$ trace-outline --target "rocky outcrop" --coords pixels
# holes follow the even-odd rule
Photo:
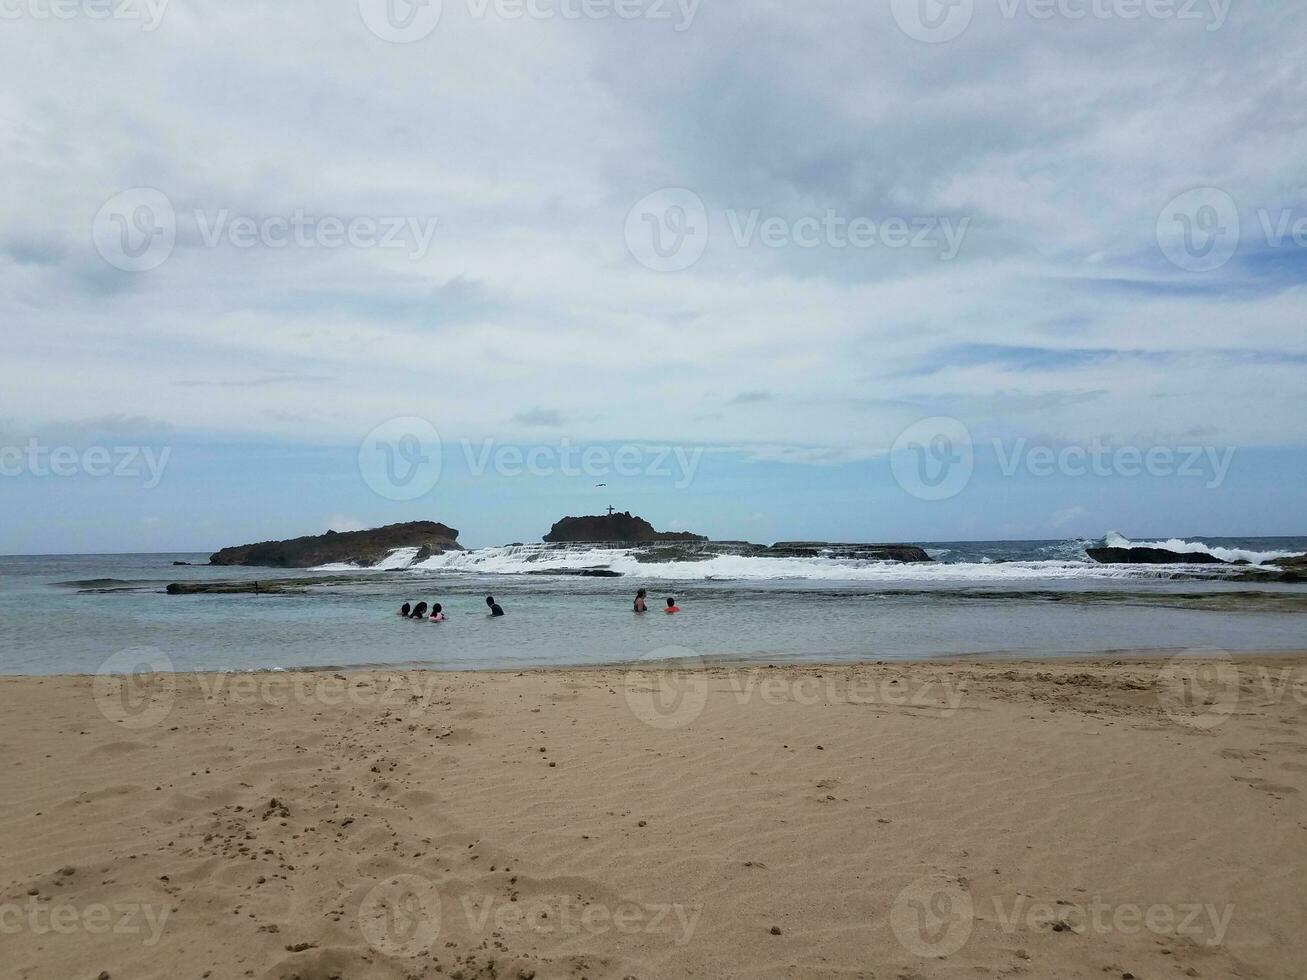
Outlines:
[[[593,567],[589,568],[551,568],[530,570],[525,574],[536,575],[587,577],[610,578],[622,577],[624,573],[603,567]]]
[[[1144,547],[1096,547],[1086,549],[1088,556],[1096,562],[1118,564],[1230,564],[1206,552],[1176,552],[1165,549]]]
[[[708,541],[706,537],[686,532],[658,532],[646,520],[626,512],[605,515],[563,518],[555,523],[543,539],[546,543],[636,543],[659,542],[697,542]]]
[[[1135,547],[1128,548],[1097,547],[1085,549],[1090,558],[1101,563],[1214,565],[1222,567],[1221,576],[1232,580],[1254,582],[1307,582],[1307,555],[1275,559],[1259,565],[1242,560],[1229,562],[1205,552],[1177,552],[1166,549]]]
[[[1287,582],[1300,582],[1307,581],[1307,554],[1273,560],[1267,564],[1278,569],[1277,580]]]
[[[170,583],[166,588],[166,594],[173,595],[216,594],[295,595],[305,594],[305,589],[289,583],[276,581],[252,582],[243,582]]]
[[[449,551],[464,550],[457,541],[458,531],[436,522],[420,521],[390,525],[375,529],[350,532],[329,531],[320,535],[225,548],[210,556],[210,564],[294,568],[306,568],[332,563],[351,563],[366,567],[375,565],[397,548],[419,548],[418,560]]]
[[[816,558],[906,562],[933,562],[930,556],[918,546],[897,544],[845,544],[818,542],[782,542],[769,546],[736,541],[698,541],[679,544],[660,544],[636,551],[633,557],[642,564],[705,561],[722,556],[769,558]]]
[[[819,557],[835,559],[855,559],[906,562],[912,563],[933,561],[923,548],[913,545],[810,542],[776,542],[762,554],[771,557]]]
[[[619,549],[640,564],[700,562],[726,556],[757,558],[817,558],[904,562],[933,562],[932,558],[919,546],[904,544],[849,544],[814,542],[783,542],[769,546],[740,541],[714,541],[697,538],[689,541],[663,540],[634,544],[630,542],[582,542],[574,544],[556,544],[524,557],[524,561],[538,561],[546,564],[555,556],[575,548],[589,550]],[[568,574],[551,569],[541,574]]]

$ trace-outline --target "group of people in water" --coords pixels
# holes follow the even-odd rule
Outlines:
[[[442,604],[421,602],[413,605],[405,601],[397,615],[401,618],[436,623],[440,623],[446,620]],[[648,590],[640,588],[635,597],[633,607],[634,613],[641,614],[648,611],[646,600]],[[493,596],[486,596],[485,602],[488,608],[488,615],[492,618],[505,616],[503,608],[498,604]],[[674,597],[668,597],[663,611],[668,614],[675,614],[681,611]]]
[[[406,601],[400,609],[397,615],[401,618],[437,623],[444,622],[446,618],[443,612],[442,604],[433,602],[430,606],[425,602],[419,602],[415,607]],[[504,610],[495,600],[493,596],[487,596],[485,600],[490,618],[505,616]]]

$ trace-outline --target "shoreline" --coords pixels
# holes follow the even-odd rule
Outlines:
[[[0,678],[0,740],[10,760],[0,818],[0,926],[12,975],[29,980],[72,977],[321,980],[359,976],[432,980],[649,980],[678,976],[829,977],[1235,977],[1295,980],[1307,951],[1307,818],[1307,652],[1239,660],[1128,658],[1109,652],[1088,659],[715,665],[703,670],[600,668],[449,672],[395,669]]]
[[[791,655],[749,657],[732,654],[702,654],[680,659],[650,659],[534,665],[441,668],[435,665],[404,663],[327,664],[310,666],[235,668],[220,670],[165,670],[156,672],[181,677],[259,674],[288,676],[337,672],[349,674],[414,673],[455,676],[593,673],[619,671],[656,671],[679,667],[687,670],[750,669],[837,669],[904,666],[930,666],[971,667],[1006,665],[1046,665],[1104,667],[1123,665],[1162,665],[1177,659],[1207,661],[1230,658],[1237,661],[1270,660],[1307,660],[1307,647],[1279,649],[1248,649],[1136,648],[1110,649],[1092,653],[1072,652],[1037,656],[1023,651],[1001,651],[887,658],[883,656],[852,659],[812,659]],[[73,680],[138,673],[124,660],[121,669],[83,673],[35,674],[0,673],[0,680]]]

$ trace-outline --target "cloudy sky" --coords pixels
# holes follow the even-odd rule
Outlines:
[[[557,517],[613,506],[718,537],[942,540],[1085,535],[1300,534],[1307,530],[1307,7],[1270,0],[790,0],[278,0],[0,0],[0,510],[0,552],[205,550],[240,541],[430,517],[458,527],[471,545],[537,539]]]

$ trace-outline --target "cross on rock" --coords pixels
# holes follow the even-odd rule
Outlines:
[[[615,512],[615,508],[609,504],[607,511],[608,515],[611,516]]]

